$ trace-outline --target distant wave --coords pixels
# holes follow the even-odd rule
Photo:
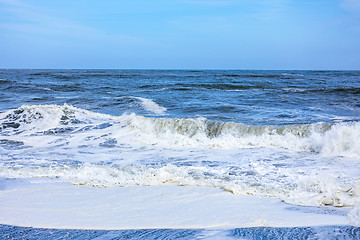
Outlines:
[[[0,85],[3,84],[9,83],[13,83],[14,81],[7,80],[5,79],[1,79],[0,77]]]
[[[309,92],[313,92],[330,93],[342,93],[353,94],[357,95],[360,94],[360,88],[358,87],[343,87],[339,88],[328,88],[314,89],[310,89],[306,91]]]
[[[20,134],[28,135],[35,134],[48,134],[73,133],[82,129],[98,129],[99,123],[108,126],[113,126],[112,134],[120,140],[122,133],[131,134],[133,140],[142,144],[175,147],[215,148],[224,149],[259,148],[276,148],[316,153],[328,156],[360,157],[360,122],[354,121],[348,122],[330,123],[318,122],[320,123],[279,126],[255,126],[232,122],[211,121],[205,118],[150,118],[132,114],[125,114],[121,116],[114,116],[96,113],[66,105],[61,106],[55,105],[26,105],[19,108],[0,113],[0,133],[4,136]],[[148,110],[160,115],[166,110],[149,99],[135,98],[140,100]],[[97,132],[93,134],[104,134],[104,132]]]
[[[283,88],[277,86],[273,84],[272,85],[262,84],[243,84],[234,82],[232,83],[216,83],[208,84],[202,83],[198,84],[194,83],[179,83],[160,88],[160,91],[166,90],[181,91],[207,90],[222,91],[236,91],[259,90],[264,90],[283,91],[292,93],[311,94],[349,94],[360,95],[360,87],[338,87],[334,88],[330,87],[318,88],[303,88],[300,86],[290,86]],[[139,87],[145,89],[150,89],[153,91],[159,91],[159,87],[151,85],[143,85]]]
[[[260,89],[266,89],[270,87],[263,85],[245,85],[233,83],[227,83],[207,84],[203,84],[205,83],[199,84],[192,84],[178,83],[170,87],[171,89],[178,90],[186,90],[197,89],[216,90],[241,90]],[[148,86],[143,86],[144,88],[148,87],[152,87],[147,85]]]
[[[152,112],[159,115],[164,115],[166,110],[167,110],[166,108],[159,105],[157,103],[150,99],[138,97],[130,97],[141,101],[141,104],[145,110]]]

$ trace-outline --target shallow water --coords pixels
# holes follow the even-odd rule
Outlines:
[[[347,226],[308,227],[286,228],[269,228],[265,227],[247,228],[240,228],[229,230],[206,230],[198,229],[194,230],[178,229],[121,230],[114,230],[110,231],[102,230],[68,230],[15,227],[6,225],[0,225],[0,238],[5,239],[48,239],[50,235],[54,239],[94,239],[98,240],[127,239],[214,239],[330,239],[360,239],[360,229],[355,227]]]

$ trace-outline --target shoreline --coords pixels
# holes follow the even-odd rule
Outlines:
[[[117,188],[96,188],[88,186],[78,186],[67,183],[55,182],[48,182],[39,180],[34,182],[8,183],[1,193],[2,204],[0,208],[0,223],[15,226],[55,229],[93,229],[97,230],[138,229],[228,229],[258,227],[287,227],[291,228],[311,226],[315,227],[326,226],[351,226],[348,216],[349,209],[339,209],[332,207],[305,207],[287,204],[276,198],[263,198],[252,196],[246,196],[234,195],[216,188],[204,188],[198,187],[166,185],[158,186],[144,186]]]
[[[49,239],[49,237],[52,239],[95,239],[99,240],[116,239],[201,239],[237,239],[241,237],[243,239],[256,239],[260,238],[279,239],[296,239],[300,238],[307,239],[360,239],[360,227],[347,225],[343,226],[325,226],[303,227],[256,227],[244,228],[222,229],[139,229],[117,230],[97,230],[75,229],[34,228],[0,224],[0,239]]]

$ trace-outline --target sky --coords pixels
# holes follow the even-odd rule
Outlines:
[[[360,0],[134,0],[0,0],[0,68],[115,69],[224,69],[275,70],[279,69],[304,70],[360,70]]]

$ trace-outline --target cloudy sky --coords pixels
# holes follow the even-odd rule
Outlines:
[[[135,0],[9,0],[0,0],[0,68],[78,68],[155,69],[329,69],[360,69],[360,0]]]

